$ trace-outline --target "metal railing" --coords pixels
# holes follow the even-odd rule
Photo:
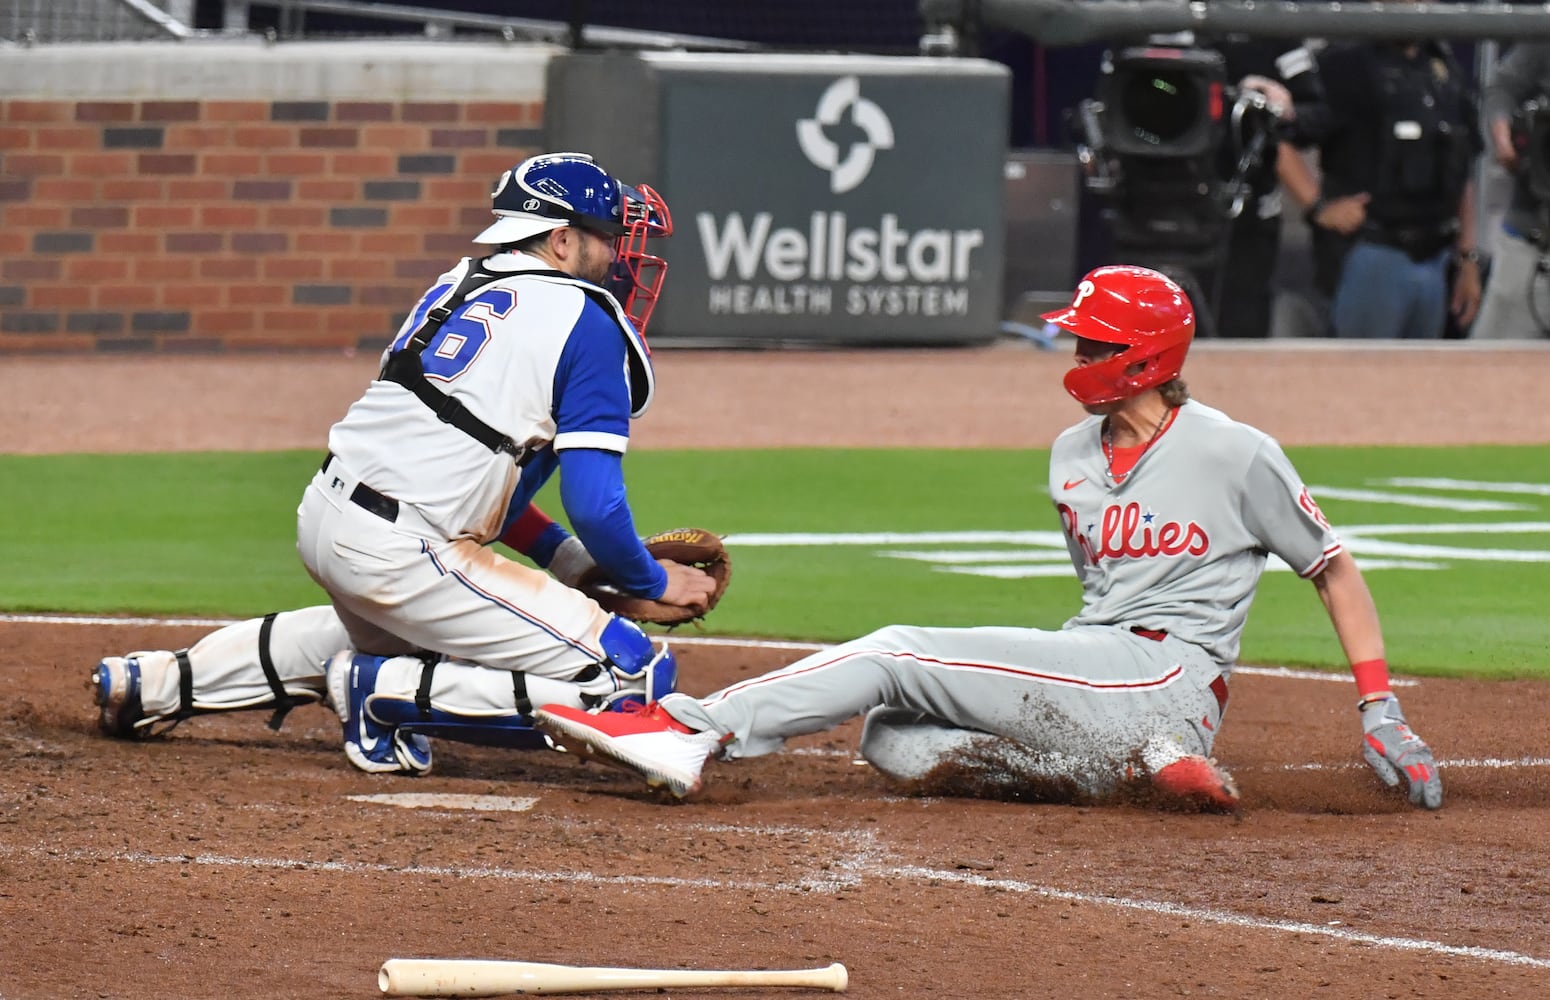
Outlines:
[[[187,24],[192,15],[192,0],[0,0],[0,39],[22,44],[64,42],[177,39],[190,37],[194,32]]]
[[[448,37],[455,29],[489,32],[511,40],[538,41],[574,47],[599,46],[644,50],[748,51],[763,49],[761,45],[729,39],[545,20],[501,16],[409,5],[374,2],[370,0],[245,0],[249,7],[273,8],[279,12],[280,37],[306,35],[305,15],[309,12],[347,16],[355,20],[421,24],[426,37]]]
[[[919,10],[927,25],[951,27],[961,35],[986,24],[1020,33],[1047,46],[1067,46],[1188,31],[1217,38],[1237,33],[1259,38],[1400,39],[1501,40],[1550,40],[1550,5],[1494,2],[1383,2],[1379,0],[1192,0],[1186,4],[1173,0],[919,0]]]
[[[0,42],[37,43],[234,37],[247,34],[250,8],[274,10],[278,26],[265,32],[273,40],[308,37],[307,13],[343,16],[358,24],[419,24],[425,38],[451,38],[455,32],[489,33],[513,41],[535,41],[575,47],[612,47],[639,50],[757,51],[765,46],[739,40],[687,34],[620,28],[574,22],[520,18],[368,0],[227,0],[224,10],[226,24],[222,30],[200,31],[192,27],[194,0],[0,0]]]

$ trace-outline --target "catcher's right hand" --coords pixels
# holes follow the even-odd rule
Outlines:
[[[673,626],[700,618],[717,606],[730,580],[730,556],[718,535],[702,529],[686,528],[657,533],[642,540],[647,550],[668,572],[668,585],[661,598],[653,599],[623,593],[612,585],[600,566],[586,572],[576,586],[608,611],[631,620]]]
[[[1364,731],[1363,757],[1388,787],[1397,787],[1402,779],[1407,783],[1409,800],[1414,805],[1436,810],[1442,805],[1443,795],[1440,773],[1430,748],[1408,725],[1396,697],[1389,695],[1361,703],[1360,707]]]

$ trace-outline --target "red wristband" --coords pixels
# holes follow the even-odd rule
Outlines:
[[[1386,659],[1378,658],[1352,664],[1351,668],[1360,695],[1362,699],[1378,693],[1388,693],[1390,689],[1390,681]]]
[[[526,555],[543,532],[555,522],[535,505],[530,504],[507,528],[500,537],[500,541],[516,551]]]

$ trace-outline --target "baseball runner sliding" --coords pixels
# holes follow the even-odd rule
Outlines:
[[[1276,554],[1313,583],[1349,660],[1356,684],[1363,754],[1384,784],[1406,786],[1410,802],[1435,810],[1442,802],[1441,778],[1431,751],[1409,726],[1389,685],[1379,618],[1362,575],[1273,437],[1191,399],[1180,373],[1194,333],[1194,315],[1186,294],[1166,276],[1143,267],[1115,266],[1095,269],[1079,284],[1069,307],[1043,317],[1076,336],[1075,361],[1063,384],[1089,415],[1053,443],[1048,473],[1049,493],[1083,592],[1082,608],[1060,628],[891,626],[699,699],[673,693],[637,712],[596,714],[561,703],[537,710],[535,725],[565,747],[625,767],[682,797],[697,790],[711,755],[728,759],[772,753],[790,736],[820,731],[864,714],[861,752],[879,771],[927,790],[952,791],[967,777],[999,794],[1095,799],[1136,783],[1163,800],[1215,811],[1236,811],[1240,798],[1231,777],[1210,755],[1228,704],[1229,683],[1241,635],[1268,553]]]

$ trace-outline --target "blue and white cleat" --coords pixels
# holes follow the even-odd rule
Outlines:
[[[380,722],[371,715],[370,702],[376,683],[378,671],[387,658],[345,650],[336,654],[324,665],[329,703],[340,717],[345,753],[352,765],[368,773],[395,773],[418,776],[428,773],[432,766],[432,753],[429,741],[424,735],[399,731],[398,727]]]
[[[94,702],[100,709],[98,720],[99,729],[107,736],[123,739],[142,739],[149,735],[141,704],[141,670],[138,658],[135,654],[122,657],[105,657],[94,669],[88,685],[92,688]]]

